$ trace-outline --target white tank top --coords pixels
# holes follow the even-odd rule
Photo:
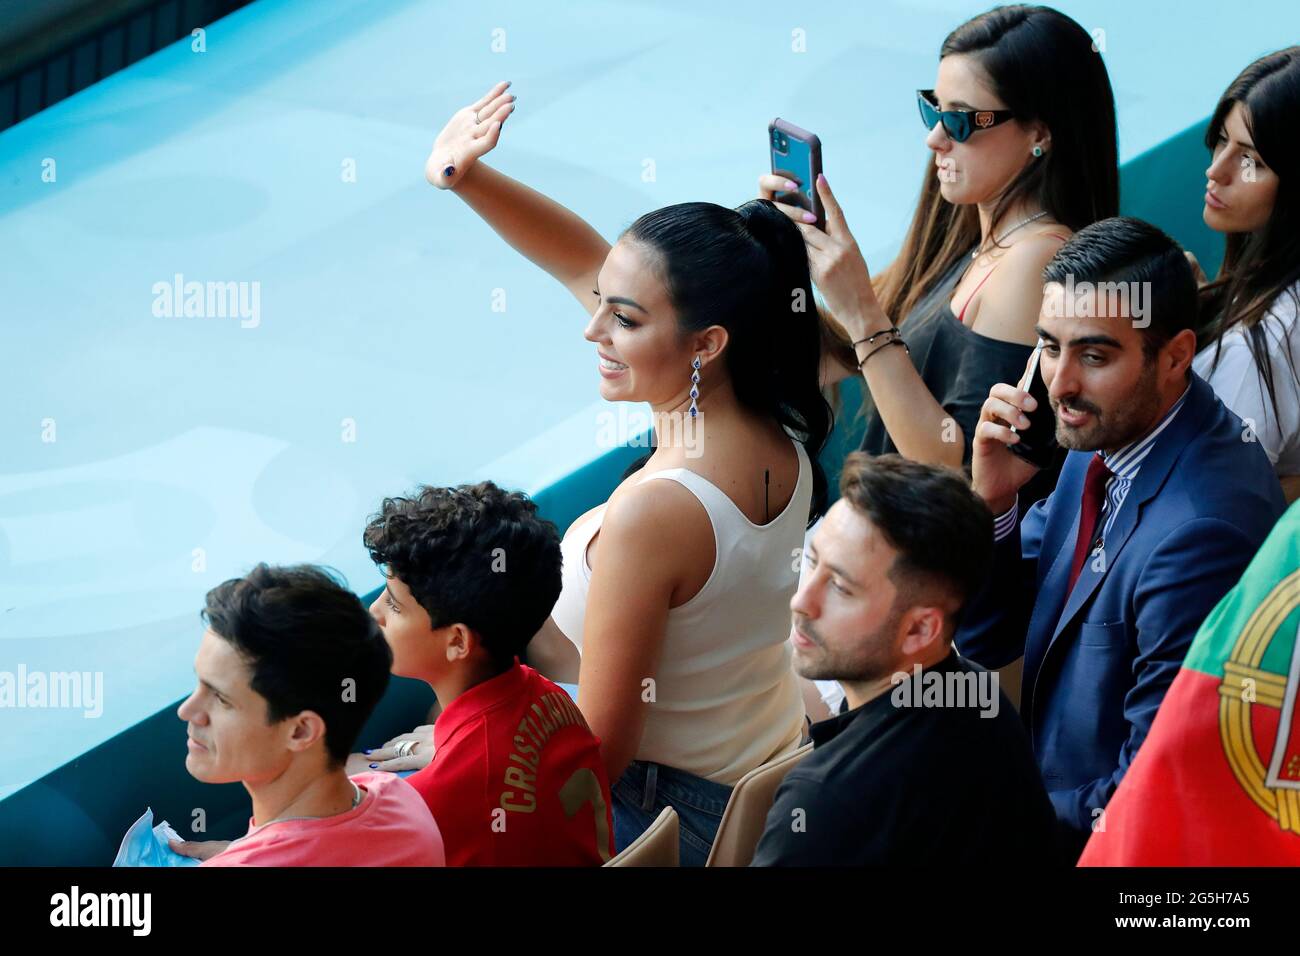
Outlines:
[[[798,747],[802,732],[804,709],[788,641],[791,624],[790,602],[798,581],[799,559],[812,493],[811,466],[802,443],[794,441],[799,458],[799,475],[793,495],[781,514],[764,526],[754,525],[719,487],[684,467],[645,473],[637,480],[668,479],[682,484],[702,502],[714,530],[716,564],[701,590],[686,603],[669,611],[655,691],[635,759],[667,765],[722,784],[733,785],[747,772]],[[562,590],[551,617],[581,653],[585,610],[591,574],[585,555],[589,543],[601,527],[606,504],[570,527],[562,540],[563,569]]]

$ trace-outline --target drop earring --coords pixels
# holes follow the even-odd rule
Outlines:
[[[698,414],[697,401],[699,394],[698,385],[700,381],[699,369],[701,368],[701,363],[698,355],[693,360],[692,367],[690,397],[691,401],[689,412],[691,418],[695,418]]]

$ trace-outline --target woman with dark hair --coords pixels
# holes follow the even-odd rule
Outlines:
[[[1041,269],[1074,230],[1119,212],[1115,108],[1108,74],[1089,34],[1072,19],[1046,6],[998,6],[958,27],[943,41],[935,89],[918,91],[918,103],[931,153],[912,224],[896,259],[873,280],[824,177],[817,187],[828,211],[826,232],[806,223],[804,211],[792,205],[779,205],[797,223],[808,245],[813,279],[829,311],[827,384],[858,373],[865,379],[867,426],[862,448],[873,453],[897,451],[914,460],[960,467],[968,463],[975,424],[991,384],[1020,379],[1033,344],[1042,294]],[[781,176],[761,176],[760,193],[768,199],[789,186]]]
[[[1228,86],[1213,114],[1205,137],[1212,154],[1202,216],[1209,227],[1226,235],[1224,259],[1216,279],[1200,288],[1200,351],[1192,366],[1241,419],[1272,461],[1288,502],[1300,499],[1300,380],[1295,357],[1300,345],[1300,133],[1294,118],[1300,114],[1300,47],[1293,46],[1254,61]]]
[[[897,452],[916,461],[968,469],[975,426],[992,384],[1020,381],[1035,342],[1045,264],[1075,230],[1118,213],[1119,184],[1114,100],[1106,68],[1087,31],[1057,10],[1040,6],[1002,6],[958,26],[942,43],[935,88],[916,93],[930,153],[913,221],[896,259],[873,278],[824,176],[816,186],[827,210],[825,232],[807,222],[813,217],[794,205],[777,204],[796,222],[807,243],[813,280],[825,303],[823,382],[830,385],[857,373],[863,377],[864,451],[875,454]],[[1062,456],[1023,489],[1025,502],[1046,496],[1054,487]],[[792,186],[783,176],[763,175],[759,195],[770,198]],[[821,682],[822,697],[833,710],[844,698],[836,686]],[[821,714],[814,696],[808,695],[810,713]]]
[[[831,429],[831,413],[818,385],[820,339],[804,243],[794,225],[769,202],[755,199],[734,210],[706,203],[672,205],[639,217],[612,246],[572,212],[477,160],[496,145],[515,100],[500,83],[478,102],[456,113],[437,138],[425,171],[430,183],[454,191],[514,248],[566,285],[591,316],[584,335],[598,354],[601,396],[610,401],[648,402],[654,414],[655,450],[643,466],[626,477],[606,502],[576,520],[563,539],[563,588],[551,617],[528,648],[532,663],[553,679],[579,683],[579,707],[597,736],[612,785],[617,847],[622,850],[669,804],[679,812],[683,864],[703,864],[733,786],[746,772],[799,747],[804,713],[788,647],[789,605],[797,580],[796,554],[807,526],[825,508],[826,480],[816,458]]]

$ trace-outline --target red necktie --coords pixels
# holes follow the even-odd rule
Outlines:
[[[1098,516],[1104,499],[1106,483],[1113,473],[1108,469],[1100,454],[1095,454],[1091,460],[1086,474],[1080,508],[1080,518],[1067,592],[1072,590],[1081,572],[1082,567],[1092,541]]]

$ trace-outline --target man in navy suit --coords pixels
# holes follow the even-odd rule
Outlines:
[[[1237,580],[1285,506],[1278,480],[1253,434],[1190,369],[1195,347],[1196,286],[1182,249],[1161,230],[1138,220],[1118,216],[1087,226],[1062,247],[1044,270],[1044,303],[1040,314],[1041,370],[1055,417],[1056,441],[1070,450],[1055,491],[1043,502],[1018,502],[1017,492],[1037,470],[1010,450],[1037,404],[1027,392],[1005,383],[994,386],[980,416],[973,447],[972,484],[995,516],[995,560],[989,582],[971,605],[955,640],[960,653],[991,669],[1024,657],[1021,712],[1061,828],[1063,850],[1073,862],[1091,830],[1104,828],[1104,808],[1141,744],[1201,622]]]

